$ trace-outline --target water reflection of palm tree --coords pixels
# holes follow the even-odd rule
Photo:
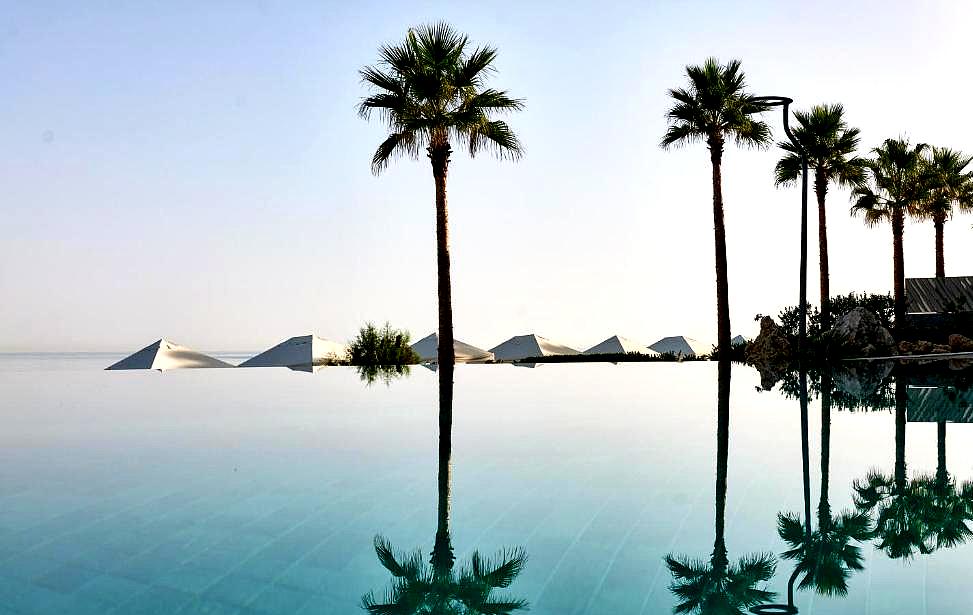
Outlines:
[[[734,563],[730,563],[725,542],[725,509],[726,503],[729,436],[729,402],[731,369],[729,360],[720,360],[718,371],[718,401],[715,536],[714,548],[709,561],[670,554],[664,559],[674,579],[669,589],[680,601],[673,610],[677,613],[698,613],[710,615],[744,613],[748,608],[768,601],[774,597],[775,593],[756,587],[772,578],[777,564],[772,554],[748,554]]]
[[[390,587],[381,598],[371,592],[362,597],[362,608],[373,614],[486,615],[504,615],[527,607],[525,600],[493,595],[494,590],[508,587],[523,569],[527,559],[526,551],[519,549],[502,550],[494,559],[485,559],[477,552],[473,552],[469,565],[456,570],[450,528],[451,442],[453,384],[453,365],[439,365],[439,441],[437,529],[433,551],[427,565],[420,550],[409,553],[396,553],[388,541],[379,535],[375,540],[375,550],[380,563],[394,577]]]
[[[895,417],[896,425],[895,436],[896,454],[894,476],[888,476],[872,470],[863,481],[854,481],[855,503],[858,510],[874,516],[874,534],[877,540],[877,546],[892,558],[910,558],[916,553],[929,554],[935,546],[930,543],[930,528],[927,524],[929,513],[925,480],[908,480],[906,474],[905,444],[906,438],[906,414],[908,399],[906,385],[902,378],[897,378],[895,385]]]
[[[973,534],[967,522],[973,520],[973,484],[968,481],[959,486],[946,468],[946,422],[940,419],[937,423],[937,469],[934,477],[922,479],[924,493],[927,495],[926,522],[928,531],[935,540],[935,548],[950,548],[966,542]]]
[[[861,549],[852,542],[866,542],[871,536],[871,521],[866,513],[843,511],[836,516],[832,515],[829,498],[830,425],[832,381],[830,373],[825,372],[821,376],[820,396],[821,400],[821,478],[820,499],[817,512],[817,527],[809,536],[800,518],[792,513],[782,513],[778,515],[778,531],[780,536],[791,548],[782,554],[784,558],[797,560],[797,574],[803,575],[799,585],[800,589],[814,588],[818,593],[829,595],[846,595],[848,590],[847,582],[852,573],[863,569]]]

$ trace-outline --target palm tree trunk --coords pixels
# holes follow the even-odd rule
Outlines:
[[[945,277],[944,258],[944,232],[945,214],[936,214],[933,219],[935,230],[935,239],[936,277]]]
[[[829,499],[828,495],[829,491],[830,434],[831,423],[830,419],[831,409],[831,373],[824,372],[821,378],[821,461],[820,469],[821,477],[820,498],[818,510],[819,518],[818,527],[823,531],[830,525],[831,517]]]
[[[945,421],[939,421],[937,424],[937,463],[936,480],[939,485],[945,485],[948,480],[948,474],[946,466],[946,430],[947,426]]]
[[[904,213],[901,207],[895,207],[892,214],[893,246],[894,290],[894,314],[895,320],[894,327],[897,333],[904,331],[906,307],[905,303],[904,284]]]
[[[728,355],[722,354],[718,366],[718,392],[717,455],[715,495],[716,508],[715,521],[715,539],[712,557],[713,568],[723,570],[728,564],[727,551],[725,543],[725,514],[727,489],[729,430],[730,408],[729,404],[731,376],[731,365]]]
[[[437,266],[438,282],[439,335],[438,354],[438,362],[440,366],[453,364],[455,360],[453,338],[453,325],[451,297],[450,261],[448,231],[447,192],[446,188],[448,167],[451,150],[448,145],[429,149],[435,183],[436,195]]]
[[[438,372],[439,378],[439,439],[437,529],[435,543],[430,563],[435,573],[441,576],[447,574],[452,567],[455,560],[451,543],[450,525],[451,442],[453,383],[452,364],[440,364]]]
[[[723,150],[723,140],[711,138],[709,144],[711,154],[715,248],[715,258],[717,293],[718,334],[717,345],[719,356],[728,356],[730,349],[731,327],[728,300],[728,268],[721,173],[721,162]]]
[[[820,170],[816,170],[815,177],[815,193],[817,198],[818,212],[818,226],[820,281],[821,331],[829,329],[831,321],[830,303],[828,241],[827,232],[826,207],[827,179]]]
[[[896,407],[895,422],[895,485],[899,493],[904,492],[906,484],[906,462],[905,455],[906,433],[907,388],[902,378],[897,378],[895,385],[895,403]]]

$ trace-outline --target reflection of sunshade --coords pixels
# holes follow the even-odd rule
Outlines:
[[[587,355],[602,354],[610,354],[639,353],[645,355],[658,355],[659,353],[627,338],[615,335],[609,338],[585,351],[582,353]]]
[[[344,359],[347,348],[344,344],[324,339],[314,335],[306,335],[291,338],[241,363],[239,367],[283,367],[307,365],[320,365]]]
[[[907,416],[909,422],[937,422],[941,421],[952,422],[973,423],[973,389],[960,390],[955,387],[911,387],[907,388],[908,396],[908,407]]]
[[[454,353],[456,362],[467,362],[488,361],[494,358],[492,353],[467,343],[454,339]],[[437,333],[432,333],[411,346],[413,350],[417,353],[422,361],[438,361],[438,344],[439,342]]]
[[[171,342],[163,338],[108,367],[107,370],[128,370],[137,369],[164,370],[194,368],[215,368],[234,367],[228,363],[180,345]]]
[[[497,361],[509,361],[535,357],[559,355],[576,355],[580,353],[576,350],[534,334],[515,336],[491,349]]]

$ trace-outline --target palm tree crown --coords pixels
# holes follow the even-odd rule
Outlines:
[[[865,182],[855,188],[852,194],[852,214],[863,216],[866,223],[871,226],[891,219],[897,212],[913,215],[918,215],[925,200],[928,183],[928,171],[923,155],[929,146],[921,143],[913,146],[905,139],[886,139],[883,145],[872,150],[874,158],[867,163],[868,177]]]
[[[751,116],[767,109],[766,105],[753,100],[753,96],[746,92],[745,77],[739,60],[732,60],[722,66],[716,58],[708,58],[702,66],[687,66],[686,71],[690,87],[669,89],[669,94],[676,102],[667,115],[669,126],[661,142],[663,148],[678,144],[705,141],[712,147],[717,143],[721,149],[726,138],[731,137],[740,145],[761,147],[770,144],[771,134],[769,125]]]
[[[797,111],[793,114],[797,125],[792,129],[792,133],[807,155],[809,166],[815,171],[816,181],[815,189],[819,190],[818,181],[825,190],[829,183],[847,187],[855,187],[863,181],[866,163],[864,159],[854,155],[860,143],[860,129],[848,126],[844,118],[844,107],[840,104],[815,105],[809,112]],[[801,173],[801,156],[793,143],[787,141],[777,144],[786,153],[775,166],[775,177],[777,185],[790,185],[796,183]]]
[[[932,147],[931,156],[928,162],[929,196],[928,200],[922,204],[918,212],[919,217],[932,219],[940,215],[945,221],[951,217],[954,206],[966,211],[973,211],[973,169],[967,169],[973,161],[973,156],[968,156],[959,151],[948,148]]]
[[[469,565],[456,572],[451,568],[440,570],[426,564],[418,550],[410,554],[395,553],[388,541],[379,536],[375,540],[375,550],[380,562],[393,577],[392,585],[381,598],[370,592],[362,598],[362,607],[371,614],[428,615],[503,615],[527,608],[527,603],[522,599],[493,595],[495,589],[508,588],[526,565],[527,555],[522,549],[502,550],[494,561],[483,559],[477,551],[473,553]]]
[[[518,158],[522,153],[522,145],[505,121],[490,119],[493,114],[524,109],[524,102],[509,96],[506,92],[485,87],[486,80],[495,69],[496,48],[482,45],[471,50],[468,38],[454,30],[449,24],[441,22],[410,29],[402,43],[381,47],[379,65],[366,67],[360,71],[363,81],[376,91],[359,104],[359,114],[368,119],[373,111],[378,111],[391,132],[376,150],[372,160],[372,171],[379,174],[393,157],[404,155],[418,157],[422,149],[449,152],[453,140],[463,142],[472,156],[485,148],[491,149],[502,158]]]

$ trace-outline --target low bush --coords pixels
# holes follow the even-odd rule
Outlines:
[[[388,322],[380,329],[370,322],[360,329],[356,338],[349,345],[348,356],[349,364],[357,366],[396,366],[416,364],[420,362],[420,358],[410,345],[410,335],[408,331],[393,329]]]

